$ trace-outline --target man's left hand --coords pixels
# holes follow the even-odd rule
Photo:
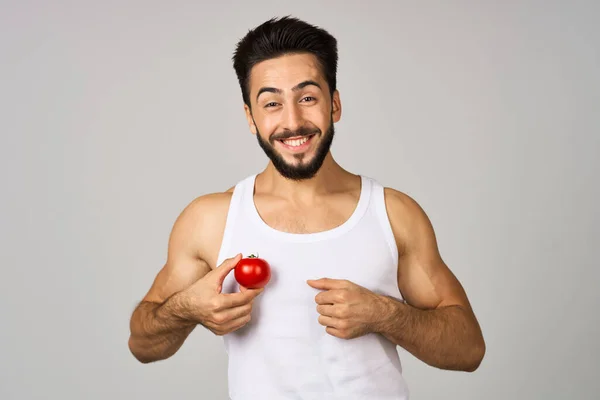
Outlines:
[[[365,288],[347,280],[342,280],[326,278],[315,280],[306,281],[311,287],[322,290],[315,298],[317,305],[317,310],[319,314],[318,322],[326,328],[326,332],[336,337],[344,339],[352,339],[369,333],[378,332],[381,326],[393,316],[394,308],[392,303],[388,297],[377,294]]]

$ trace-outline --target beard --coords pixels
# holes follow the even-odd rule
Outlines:
[[[320,169],[326,157],[330,150],[333,140],[335,131],[332,118],[329,127],[325,134],[319,129],[302,128],[296,131],[286,131],[273,135],[267,140],[262,139],[257,127],[257,139],[260,146],[271,161],[278,172],[284,177],[291,180],[298,181],[310,179],[315,176]],[[292,137],[306,137],[314,134],[321,136],[321,140],[313,158],[307,162],[303,162],[306,154],[297,154],[293,156],[298,162],[296,165],[288,163],[274,147],[276,140],[280,140]]]

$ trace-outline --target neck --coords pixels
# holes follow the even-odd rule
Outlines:
[[[269,163],[263,172],[259,173],[256,179],[259,186],[275,195],[290,198],[302,198],[309,199],[319,195],[340,191],[347,187],[357,177],[344,169],[334,160],[330,152],[325,159],[320,169],[312,178],[304,180],[298,181],[291,180],[284,177],[276,170],[272,163]]]

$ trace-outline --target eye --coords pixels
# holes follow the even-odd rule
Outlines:
[[[300,101],[306,102],[307,101],[313,101],[317,99],[311,96],[307,96],[305,97]]]
[[[277,106],[277,103],[275,102],[270,102],[264,105],[266,106],[263,107],[268,108]]]

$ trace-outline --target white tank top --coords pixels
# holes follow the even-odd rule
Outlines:
[[[256,254],[268,261],[272,270],[271,280],[262,294],[256,298],[250,323],[241,329],[223,336],[229,362],[228,367],[229,397],[235,400],[408,400],[408,390],[402,375],[402,368],[396,346],[379,334],[370,334],[350,340],[337,338],[325,332],[325,327],[319,324],[314,297],[320,291],[309,286],[305,280],[322,278],[347,279],[374,292],[402,299],[397,283],[398,252],[385,208],[383,186],[371,178],[363,176],[359,201],[351,217],[343,224],[330,230],[309,234],[288,233],[272,228],[263,221],[254,206],[254,191],[256,174],[243,179],[235,186],[228,212],[222,245],[218,257],[218,264],[240,252],[245,256]],[[232,271],[226,278],[223,285],[223,292],[230,293],[239,290]]]

